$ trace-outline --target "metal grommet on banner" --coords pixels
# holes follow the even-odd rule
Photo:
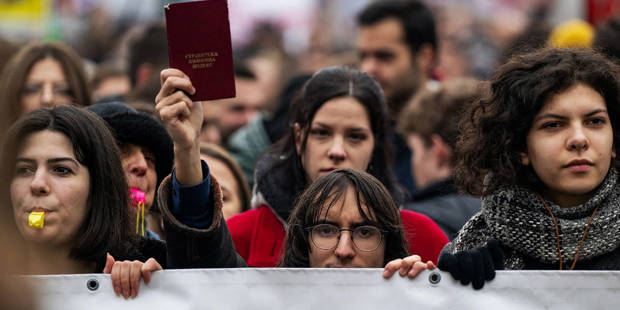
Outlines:
[[[97,279],[96,279],[93,278],[88,280],[86,285],[89,290],[92,291],[96,291],[99,287],[99,283]]]
[[[441,274],[437,272],[434,271],[433,273],[432,271],[428,278],[429,282],[434,285],[436,285],[440,283],[441,281]]]

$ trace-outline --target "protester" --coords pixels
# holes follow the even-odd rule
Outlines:
[[[158,188],[164,178],[171,172],[173,163],[173,143],[165,128],[158,120],[151,116],[137,111],[121,102],[110,102],[97,104],[87,108],[101,117],[108,125],[112,131],[119,147],[122,164],[129,187],[143,192],[145,196],[144,213],[148,214],[151,208],[156,204],[155,199]],[[154,222],[145,222],[148,228],[144,233],[149,237],[158,239],[161,237],[152,231],[160,231],[159,218]],[[132,217],[136,218],[142,215],[137,205],[130,207]]]
[[[54,43],[32,42],[22,47],[7,63],[0,77],[0,120],[0,128],[2,133],[22,115],[37,108],[64,105],[90,106],[92,102],[89,85],[85,76],[82,59],[69,47],[61,43]]]
[[[235,215],[250,209],[250,203],[251,195],[249,187],[238,164],[235,161],[225,150],[215,144],[201,143],[200,148],[201,159],[205,161],[209,167],[211,175],[214,175],[218,180],[222,191],[223,215],[226,220]]]
[[[257,159],[273,144],[282,138],[288,128],[289,112],[292,101],[304,84],[311,76],[308,74],[302,74],[294,77],[285,84],[279,98],[279,102],[274,113],[267,115],[263,112],[246,126],[236,131],[228,140],[227,147],[229,151],[241,167],[248,183],[253,187],[254,181],[254,170]]]
[[[399,130],[411,148],[413,173],[419,191],[413,194],[411,200],[404,205],[405,209],[425,214],[438,224],[450,239],[454,238],[463,225],[480,209],[480,199],[459,194],[453,180],[454,151],[458,134],[457,126],[459,113],[466,105],[470,104],[478,97],[480,85],[478,81],[465,79],[443,82],[438,90],[424,90],[413,99],[403,110],[398,123]]]
[[[379,82],[385,94],[391,119],[395,122],[403,107],[418,91],[429,87],[433,88],[436,84],[431,77],[437,55],[437,42],[434,17],[430,10],[421,2],[415,1],[389,0],[391,1],[375,1],[362,10],[358,17],[358,22],[360,29],[357,41],[357,50],[360,57],[360,70],[366,72]],[[411,154],[405,142],[398,134],[393,142],[396,157],[393,167],[399,181],[412,193],[417,189],[411,173],[412,168],[410,162]]]
[[[522,270],[527,269],[594,270],[620,270],[620,225],[617,199],[620,193],[615,146],[620,145],[619,126],[619,69],[617,65],[590,49],[545,49],[514,57],[500,68],[491,82],[489,92],[461,118],[462,137],[457,145],[456,183],[471,194],[482,195],[482,210],[465,225],[456,239],[447,246],[439,261],[439,268],[449,271],[464,284],[473,283],[474,288],[481,288],[485,281],[493,278],[495,269]]]
[[[414,277],[421,270],[435,268],[431,261],[422,264],[418,255],[400,259],[406,256],[408,246],[401,223],[399,210],[386,188],[375,178],[368,173],[351,169],[339,169],[319,178],[308,187],[300,197],[288,222],[288,229],[285,240],[283,257],[278,266],[287,267],[352,268],[376,268],[385,267],[384,276],[389,279],[397,270],[403,276]],[[349,231],[348,237],[344,237],[343,231]]]
[[[188,204],[172,210],[167,209],[169,198],[183,194],[171,193],[170,179],[178,177],[174,174],[163,182],[160,203],[167,227],[167,244],[150,238],[140,238],[132,231],[128,214],[129,195],[117,147],[113,137],[103,121],[93,113],[82,109],[62,106],[52,109],[39,109],[28,114],[10,128],[3,148],[1,172],[3,196],[7,206],[11,205],[15,220],[12,229],[18,232],[26,249],[26,274],[66,274],[102,272],[111,273],[115,292],[125,297],[136,296],[141,276],[148,283],[152,271],[164,268],[216,267],[234,267],[246,265],[235,252],[221,215],[221,204],[218,199],[214,199],[212,224],[204,227],[191,226],[183,216]],[[213,178],[211,194],[220,198],[219,188]],[[187,166],[182,159],[176,162],[178,171],[185,171]],[[178,181],[186,183],[185,175],[179,174]],[[218,249],[217,256],[212,253],[212,249]],[[197,248],[194,244],[200,244],[206,248]]]
[[[110,63],[106,63],[97,67],[96,71],[92,79],[91,84],[93,91],[93,96],[96,103],[116,101],[122,101],[131,90],[131,86],[129,77],[125,70],[119,65]]]
[[[330,67],[317,72],[306,84],[299,99],[296,103],[290,124],[293,124],[287,135],[257,162],[256,173],[256,191],[253,201],[254,209],[227,220],[237,250],[250,266],[270,267],[275,265],[281,256],[286,227],[284,225],[293,209],[295,200],[307,186],[320,176],[340,168],[351,168],[369,172],[383,183],[398,203],[402,203],[404,198],[403,190],[395,181],[388,163],[390,129],[387,125],[387,109],[379,85],[366,74],[342,67]],[[441,247],[448,241],[437,225],[426,217],[416,213],[402,211],[403,223],[413,253],[419,254],[424,261],[436,259]]]

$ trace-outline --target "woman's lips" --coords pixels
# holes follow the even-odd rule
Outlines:
[[[572,172],[585,172],[589,170],[590,170],[593,165],[593,163],[588,160],[584,159],[577,159],[579,160],[574,160],[565,165],[565,168]]]
[[[35,207],[26,210],[26,213],[37,212],[52,212],[54,211],[46,208],[40,207]]]

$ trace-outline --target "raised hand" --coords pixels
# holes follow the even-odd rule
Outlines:
[[[202,172],[200,160],[199,145],[200,133],[203,121],[203,112],[201,103],[192,101],[187,94],[194,94],[195,90],[188,76],[181,71],[176,69],[164,69],[160,74],[161,84],[162,86],[156,98],[156,110],[173,141],[174,145],[176,176],[177,180],[181,185],[188,186],[196,185],[202,181]]]

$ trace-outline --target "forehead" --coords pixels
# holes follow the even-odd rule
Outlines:
[[[32,133],[25,137],[19,148],[17,155],[19,157],[33,158],[38,157],[68,157],[75,158],[73,145],[67,136],[57,131],[45,130],[37,132]]]
[[[571,87],[566,90],[554,95],[548,99],[541,109],[538,114],[551,113],[567,113],[571,112],[580,113],[587,113],[599,109],[606,110],[606,104],[604,98],[595,90],[589,86],[581,83],[579,83]]]
[[[35,62],[30,70],[27,79],[29,81],[64,81],[65,77],[64,71],[61,64],[56,59],[49,57],[41,59]]]
[[[354,189],[352,186],[348,186],[347,188],[337,200],[334,200],[335,194],[323,204],[320,216],[320,219],[324,219],[327,221],[339,224],[342,226],[364,222],[364,219],[358,208],[358,200]],[[374,215],[365,202],[360,193],[360,204],[364,213],[374,219]]]
[[[320,123],[336,126],[340,126],[349,127],[347,126],[357,127],[370,130],[370,125],[369,114],[365,107],[354,98],[352,97],[339,97],[326,101],[317,111],[312,121],[313,124]]]
[[[360,30],[357,42],[358,49],[368,51],[380,49],[406,48],[404,29],[400,21],[394,17],[390,17],[373,24],[361,27]]]

